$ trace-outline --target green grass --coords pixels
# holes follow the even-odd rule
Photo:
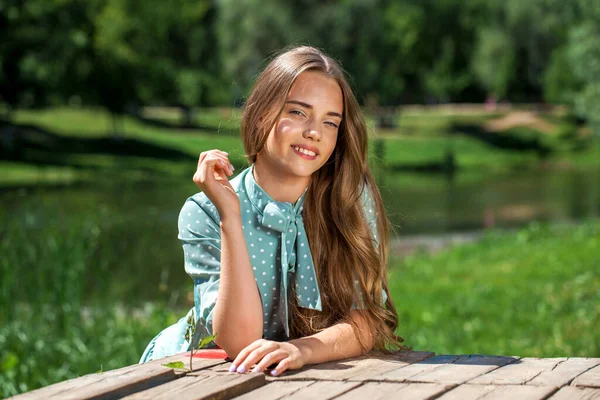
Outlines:
[[[478,243],[453,248],[436,255],[418,254],[392,262],[390,289],[400,317],[399,334],[405,338],[405,343],[415,349],[433,351],[437,353],[513,355],[539,357],[577,356],[582,357],[600,357],[600,345],[597,334],[600,330],[600,221],[590,221],[578,226],[543,225],[536,223],[515,233],[490,232]]]

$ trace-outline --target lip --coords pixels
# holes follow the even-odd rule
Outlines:
[[[300,144],[292,144],[291,146],[292,148],[297,147],[308,150],[314,152],[318,157],[319,153],[318,149],[312,146]]]

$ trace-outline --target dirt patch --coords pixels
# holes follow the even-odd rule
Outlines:
[[[549,135],[554,132],[556,128],[556,126],[540,118],[535,112],[529,111],[513,111],[499,118],[493,119],[488,121],[484,124],[484,128],[488,131],[497,132],[502,132],[517,127],[528,127]]]

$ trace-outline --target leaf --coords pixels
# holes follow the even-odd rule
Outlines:
[[[201,339],[197,347],[197,349],[200,349],[206,346],[212,341],[216,338],[216,334],[214,335],[210,335],[205,337]]]
[[[181,369],[185,368],[184,363],[180,361],[176,361],[178,362],[173,362],[165,364],[162,364],[163,366],[171,368],[177,368]]]

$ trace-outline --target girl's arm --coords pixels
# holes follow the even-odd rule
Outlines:
[[[272,371],[272,375],[278,375],[289,369],[297,369],[309,364],[315,364],[358,356],[363,353],[360,342],[352,325],[348,322],[340,322],[316,334],[287,342],[277,342],[260,339],[241,351],[231,366],[230,371],[246,372],[254,365],[253,372],[263,371],[271,365],[277,364],[276,368]],[[373,349],[374,341],[370,329],[362,315],[362,310],[352,310],[349,317],[353,322],[357,324],[360,337],[368,350]]]
[[[313,335],[288,341],[298,348],[303,355],[304,365],[315,364],[347,358],[355,357],[361,355],[363,352],[359,338],[350,322],[341,322]],[[374,341],[364,318],[359,310],[352,310],[349,317],[358,327],[360,338],[369,352],[374,347]],[[275,369],[279,370],[279,366]]]
[[[214,342],[225,350],[229,358],[234,359],[241,350],[262,337],[263,327],[262,305],[255,281],[243,233],[241,215],[221,218],[221,265],[219,291],[216,304],[213,313],[213,330],[217,335]]]
[[[218,150],[212,150],[200,154],[198,168],[193,179],[196,184],[214,204],[219,214],[221,233],[221,257],[219,290],[213,313],[213,331],[217,336],[214,341],[232,358],[236,357],[241,350],[253,342],[262,337],[263,326],[262,305],[259,293],[256,286],[243,231],[239,199],[227,177],[234,173],[226,153]]]

